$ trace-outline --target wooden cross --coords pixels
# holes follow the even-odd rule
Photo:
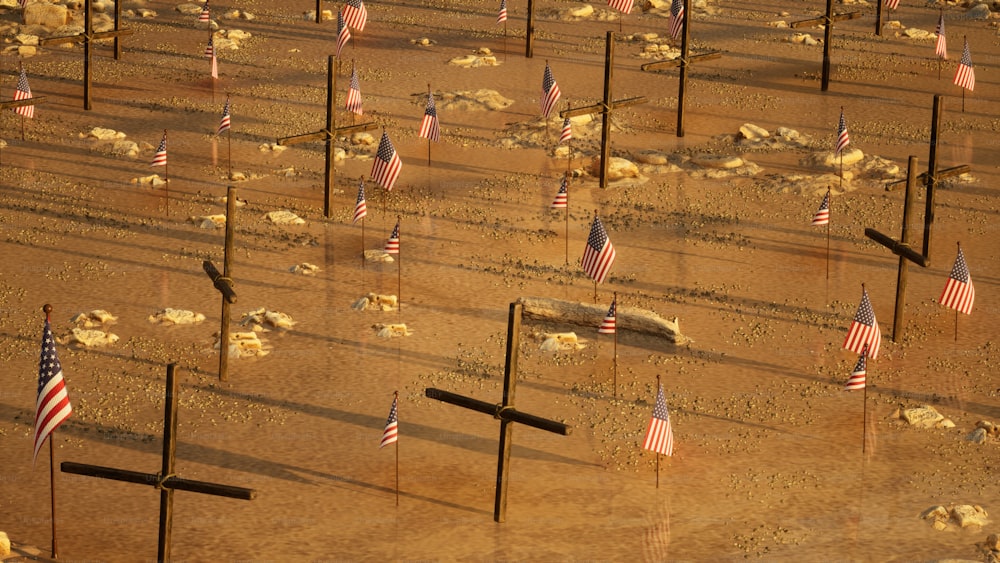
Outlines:
[[[223,273],[219,272],[215,265],[209,260],[203,261],[203,269],[212,281],[214,286],[222,294],[219,364],[219,377],[220,381],[228,380],[229,332],[231,318],[230,311],[230,304],[235,304],[237,300],[231,277],[231,256],[232,252],[236,202],[235,187],[229,186],[227,192],[226,227],[224,246]]]
[[[334,142],[338,133],[346,134],[372,130],[378,128],[378,124],[374,122],[367,122],[355,125],[336,127],[336,82],[335,57],[331,54],[328,59],[328,86],[326,127],[316,132],[286,137],[277,139],[277,144],[283,146],[318,140],[324,140],[326,144],[326,163],[324,201],[324,216],[329,219],[332,215],[333,189],[335,175],[334,164]]]
[[[253,500],[258,492],[253,489],[178,478],[174,473],[175,469],[176,435],[177,431],[178,384],[175,375],[175,364],[169,364],[167,368],[162,463],[160,472],[154,474],[72,462],[62,462],[61,472],[139,484],[150,485],[160,490],[158,561],[162,562],[170,560],[170,546],[172,522],[173,495],[174,489],[244,500]]]
[[[92,19],[92,3],[87,1],[85,11],[85,32],[77,35],[41,39],[38,44],[45,45],[68,43],[84,43],[84,66],[83,70],[84,78],[84,109],[89,111],[92,107],[91,100],[91,46],[94,41],[110,38],[114,38],[114,59],[119,59],[121,54],[120,37],[133,34],[133,30],[120,28],[120,2],[115,2],[115,16],[114,31],[101,32],[97,33],[93,32]]]
[[[833,0],[827,0],[825,16],[790,23],[790,27],[794,28],[817,24],[823,24],[824,28],[824,35],[821,90],[828,91],[830,73],[830,52],[832,40],[833,21],[837,21],[855,19],[861,17],[861,12],[852,12],[833,15]]]
[[[640,68],[644,71],[653,71],[664,68],[679,67],[678,109],[677,114],[677,128],[676,137],[684,137],[684,116],[687,67],[691,64],[702,61],[721,58],[722,54],[719,50],[693,56],[689,56],[689,42],[690,0],[684,0],[684,17],[682,25],[681,56],[677,59],[643,64]]]
[[[563,118],[592,113],[601,112],[602,118],[601,154],[599,181],[601,189],[607,187],[607,170],[610,153],[610,114],[613,110],[647,102],[647,98],[643,96],[629,98],[618,100],[612,100],[612,92],[611,87],[613,75],[614,40],[614,32],[608,30],[606,38],[606,52],[604,82],[604,100],[600,103],[578,108],[571,108],[560,112],[559,116]]]
[[[570,435],[572,428],[562,423],[517,411],[513,406],[517,370],[518,352],[522,311],[522,304],[511,302],[509,312],[503,398],[501,404],[493,404],[433,388],[425,388],[425,396],[490,415],[500,420],[500,429],[497,476],[496,480],[495,497],[494,520],[501,523],[505,521],[506,517],[508,480],[513,423],[519,423],[562,435]]]

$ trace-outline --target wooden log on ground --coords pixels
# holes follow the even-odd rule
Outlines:
[[[522,297],[517,300],[523,307],[523,314],[529,318],[596,328],[607,313],[607,305],[593,305],[550,298],[532,297]],[[678,318],[667,320],[648,310],[631,307],[618,307],[616,313],[617,330],[627,330],[662,337],[673,344],[686,344],[689,339],[679,332]]]

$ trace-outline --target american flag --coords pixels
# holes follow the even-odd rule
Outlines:
[[[939,301],[943,305],[966,314],[971,314],[975,296],[975,289],[961,249],[959,247],[957,257],[950,275]]]
[[[947,59],[947,46],[945,34],[945,28],[943,15],[943,11],[940,15],[935,32],[937,36],[935,46],[935,54],[940,58]]]
[[[500,5],[497,20],[497,24],[501,23],[506,22],[508,17],[507,10],[506,0],[502,0]]]
[[[616,298],[613,300],[607,313],[600,325],[598,329],[598,333],[605,334],[612,334],[616,333]]]
[[[843,390],[853,390],[866,388],[866,355],[867,347],[866,345],[860,354],[856,364]]]
[[[958,85],[970,91],[974,90],[975,82],[975,74],[973,68],[967,38],[964,42],[963,52],[956,73],[954,80],[954,84]]]
[[[345,108],[350,111],[358,115],[363,115],[362,104],[359,82],[356,69],[352,68],[352,72],[351,76],[349,89],[346,97]]]
[[[572,132],[571,121],[569,117],[564,119],[561,134],[559,141],[560,144],[564,142],[568,141],[572,139]]]
[[[381,448],[389,444],[397,442],[398,438],[398,422],[397,407],[398,395],[393,400],[393,401],[387,421],[384,429],[379,447]]]
[[[27,4],[28,0],[18,0],[18,3],[19,7],[24,8]]]
[[[13,100],[20,100],[29,99],[33,97],[28,83],[24,69],[22,67],[18,80]],[[28,118],[33,118],[34,112],[34,104],[14,108],[14,112]]]
[[[63,372],[55,350],[54,341],[48,318],[46,318],[42,337],[35,421],[34,428],[34,447],[33,464],[45,439],[65,420],[71,415],[72,411],[64,381]]]
[[[353,220],[352,224],[356,224],[360,220],[367,216],[367,210],[363,178],[359,184],[357,200],[354,210]]]
[[[223,132],[231,129],[230,99],[229,96],[227,96],[223,112],[218,129],[217,135]]]
[[[209,2],[206,0],[205,4],[199,16],[198,21],[203,23],[210,22],[211,20],[209,5]]]
[[[393,230],[386,242],[384,246],[384,251],[388,254],[399,254],[400,250],[399,230],[400,224],[398,219]]]
[[[551,205],[551,208],[568,208],[568,182],[566,177],[564,175],[559,189]]]
[[[829,216],[830,208],[830,192],[829,188],[823,199],[819,208],[814,215],[811,224],[815,226],[825,225],[829,224],[830,214]]]
[[[887,8],[893,10],[897,9],[899,2],[899,0],[885,0],[885,4]]]
[[[359,31],[363,31],[367,20],[367,11],[362,0],[346,0],[346,3],[342,10],[346,24],[351,28]]]
[[[670,15],[668,28],[668,32],[671,38],[678,39],[683,31],[685,14],[684,5],[684,0],[673,0],[670,9]]]
[[[842,151],[842,150],[848,146],[850,142],[843,110],[842,108],[840,115],[838,124],[836,148],[835,149],[835,155],[839,155]]]
[[[644,439],[643,448],[652,451],[669,456],[672,456],[673,446],[673,434],[662,385],[660,384],[653,413]]]
[[[387,191],[391,191],[401,169],[401,161],[392,144],[386,132],[383,132],[376,154],[370,176],[372,180],[378,183]]]
[[[218,67],[217,58],[215,53],[213,37],[211,35],[205,50],[205,57],[211,59],[210,73],[213,78],[218,78]]]
[[[167,140],[167,134],[165,130],[160,143],[154,155],[153,160],[150,166],[167,166],[167,150],[166,146]]]
[[[629,14],[633,6],[633,0],[608,0],[608,5],[612,8],[617,10],[625,14]]]
[[[549,66],[546,62],[543,78],[542,87],[541,112],[542,116],[547,119],[559,98],[561,93]]]
[[[336,56],[339,60],[342,50],[350,39],[351,35],[349,28],[345,22],[344,16],[342,12],[338,12],[337,19],[337,31]]]
[[[433,94],[429,92],[424,115],[420,126],[419,137],[428,139],[435,142],[439,141],[440,135],[439,124]]]
[[[866,290],[863,288],[862,300],[843,344],[844,348],[860,354],[867,350],[868,356],[874,359],[876,358],[880,347],[881,337],[880,329],[878,324]]]
[[[605,280],[616,257],[616,253],[606,231],[598,217],[595,215],[582,259],[582,266],[585,272],[597,283],[601,283]]]

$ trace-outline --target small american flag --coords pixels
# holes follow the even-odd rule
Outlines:
[[[380,444],[380,448],[398,441],[398,423],[397,406],[398,396],[394,397],[394,398],[386,424],[384,428]]]
[[[349,27],[358,31],[363,31],[367,20],[367,11],[362,0],[346,0],[346,3],[342,10],[346,23]]]
[[[943,11],[940,15],[935,32],[937,37],[935,44],[935,54],[942,59],[947,59],[947,45],[946,41]]]
[[[18,79],[13,99],[15,101],[19,100],[30,99],[33,97],[28,83],[24,69],[22,68]],[[14,112],[28,118],[33,118],[34,112],[34,104],[14,108]]]
[[[958,85],[970,91],[974,91],[975,81],[975,75],[972,63],[967,38],[964,42],[963,52],[956,73],[954,80],[954,84]]]
[[[607,313],[600,325],[598,329],[598,333],[605,334],[616,334],[616,298],[613,300]]]
[[[339,60],[342,51],[351,37],[351,34],[349,28],[345,22],[344,16],[342,12],[338,12],[337,19],[337,31],[336,56]]]
[[[199,16],[198,21],[204,23],[210,22],[211,20],[209,5],[209,2],[206,0],[205,4]]]
[[[19,7],[24,8],[27,4],[28,0],[18,0],[18,3]]]
[[[849,144],[850,142],[843,110],[842,108],[840,115],[838,124],[836,148],[835,149],[835,155],[839,155]]]
[[[662,385],[660,384],[657,395],[656,402],[650,422],[647,429],[643,445],[644,449],[651,450],[671,457],[673,449],[673,433]]]
[[[356,224],[360,220],[367,216],[367,210],[363,178],[359,184],[358,194],[356,204],[354,210],[353,220],[352,224]]]
[[[566,178],[564,175],[559,189],[551,205],[552,208],[568,208],[568,183]]]
[[[167,166],[167,134],[165,130],[163,136],[154,156],[150,166]]]
[[[362,104],[359,82],[356,70],[352,68],[352,72],[351,76],[349,89],[346,97],[345,108],[350,111],[358,115],[363,115]]]
[[[885,4],[888,9],[893,10],[897,9],[899,2],[899,0],[885,0]]]
[[[853,390],[866,388],[866,360],[867,344],[860,354],[856,364],[843,390]]]
[[[210,71],[212,78],[218,78],[218,67],[217,58],[215,53],[213,37],[211,35],[205,50],[205,57],[211,59]]]
[[[939,301],[943,305],[966,314],[971,314],[975,296],[975,289],[961,248],[959,248],[957,257],[950,275]]]
[[[399,227],[401,226],[398,219],[393,230],[386,242],[384,246],[384,251],[388,254],[399,254],[400,250]]]
[[[378,183],[387,191],[391,191],[398,176],[401,168],[401,161],[392,144],[386,132],[383,132],[376,154],[370,176],[372,180]]]
[[[506,0],[502,0],[500,5],[497,20],[497,24],[502,23],[507,21],[508,17],[507,9]]]
[[[572,132],[571,121],[569,117],[564,119],[561,134],[559,141],[560,144],[568,141],[572,139]]]
[[[625,14],[629,14],[633,6],[633,0],[608,0],[608,5],[612,8],[617,10]]]
[[[223,132],[231,129],[230,99],[229,96],[227,96],[223,112],[217,132],[217,135]]]
[[[46,318],[42,336],[41,349],[34,429],[34,445],[33,464],[45,439],[65,420],[72,414],[72,408],[69,401],[62,370],[61,365],[58,359],[48,318]]]
[[[555,105],[561,95],[561,92],[555,80],[549,65],[546,63],[543,77],[542,88],[541,111],[542,116],[547,119]]]
[[[684,5],[684,0],[673,0],[670,9],[670,15],[668,27],[668,32],[671,38],[678,39],[683,31],[685,14]]]
[[[830,214],[830,197],[831,193],[829,188],[823,199],[819,208],[814,215],[811,224],[815,226],[825,225],[829,224]]]
[[[585,272],[597,283],[601,283],[605,280],[616,257],[616,252],[599,218],[595,215],[582,259],[582,266]]]
[[[440,136],[440,132],[438,119],[433,94],[429,92],[424,114],[420,127],[419,136],[438,143]]]
[[[880,347],[881,337],[880,329],[878,324],[866,290],[863,287],[863,294],[861,302],[842,347],[857,353],[863,353],[867,350],[868,356],[875,360]]]

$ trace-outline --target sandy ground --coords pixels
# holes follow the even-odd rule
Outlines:
[[[11,111],[0,116],[6,146],[0,154],[0,452],[0,530],[47,553],[51,540],[46,448],[32,468],[31,441],[43,303],[52,303],[55,335],[68,336],[76,313],[105,308],[119,319],[107,328],[121,339],[104,348],[58,347],[75,413],[55,434],[56,459],[156,473],[160,461],[165,364],[177,362],[182,380],[177,472],[181,477],[255,488],[259,498],[248,502],[180,492],[175,495],[172,553],[176,561],[473,560],[658,560],[913,561],[984,558],[977,545],[997,530],[996,524],[938,531],[918,516],[933,505],[972,504],[997,514],[997,444],[965,441],[978,420],[1000,420],[997,282],[997,36],[991,21],[964,20],[965,7],[946,6],[950,55],[939,80],[932,39],[912,40],[889,29],[875,37],[873,8],[855,4],[865,17],[837,24],[830,91],[820,91],[821,48],[789,41],[795,31],[768,23],[814,16],[822,3],[713,3],[716,13],[695,12],[693,52],[720,48],[726,55],[690,68],[685,137],[676,137],[677,72],[640,72],[647,41],[622,41],[616,48],[614,96],[648,96],[648,102],[616,112],[612,154],[635,161],[647,149],[667,155],[670,164],[600,190],[591,175],[572,180],[567,236],[563,213],[548,209],[568,162],[554,155],[560,120],[552,119],[538,146],[506,148],[501,139],[536,128],[542,71],[547,60],[563,93],[558,109],[599,101],[606,30],[665,35],[666,18],[636,11],[621,23],[600,4],[590,18],[570,22],[558,14],[572,3],[539,4],[533,58],[524,58],[524,6],[511,4],[506,40],[492,2],[368,4],[369,26],[346,48],[338,86],[341,108],[351,63],[358,67],[365,114],[387,130],[404,162],[395,191],[388,194],[369,182],[366,226],[350,225],[359,176],[370,174],[372,148],[337,142],[352,155],[337,165],[333,218],[322,217],[323,146],[312,142],[276,154],[257,148],[277,138],[317,130],[325,123],[326,69],[336,25],[304,20],[312,1],[212,3],[219,26],[251,33],[238,50],[219,51],[220,80],[209,79],[205,27],[167,2],[147,2],[158,16],[127,21],[134,31],[119,62],[101,45],[94,63],[94,108],[81,109],[82,49],[46,48],[25,62],[34,95],[48,97],[25,127]],[[594,209],[601,215],[619,256],[596,301],[645,308],[678,320],[690,343],[680,346],[623,330],[616,340],[589,327],[524,323],[516,407],[573,426],[569,437],[516,427],[506,523],[492,522],[498,424],[490,417],[424,398],[426,386],[500,402],[508,303],[524,295],[594,302],[594,286],[578,266]],[[909,154],[926,164],[933,94],[946,95],[939,165],[970,164],[972,177],[944,183],[937,195],[929,268],[910,267],[903,338],[891,342],[897,257],[863,237],[866,226],[899,237],[903,194],[861,174],[833,199],[829,257],[825,230],[808,225],[821,199],[792,177],[827,173],[808,163],[811,153],[831,151],[842,107],[853,147],[905,168]],[[136,561],[155,557],[158,492],[149,487],[57,474],[59,560]],[[222,213],[227,183],[248,203],[237,211],[233,277],[239,297],[233,318],[260,308],[287,313],[296,325],[262,334],[269,355],[231,361],[229,381],[219,382],[212,334],[219,329],[220,299],[200,267],[205,258],[222,265],[223,230],[201,228],[187,218]],[[857,357],[841,347],[865,283],[883,332],[882,353],[869,364],[867,393],[841,390]],[[443,140],[429,149],[417,133],[428,83],[437,95],[490,88],[514,102],[502,110],[439,108]],[[978,292],[975,311],[959,318],[937,303],[960,240]],[[675,456],[659,460],[639,447],[651,413],[657,376],[662,378],[675,432]],[[801,146],[737,145],[733,137],[744,123],[794,129],[809,140]],[[931,404],[956,424],[954,428],[916,429],[890,419],[896,408]],[[704,154],[740,155],[761,170],[718,178],[686,160]],[[164,129],[169,131],[169,190],[135,186],[129,180],[165,171],[148,165]],[[531,332],[574,330],[587,342],[580,352],[540,352]],[[380,247],[400,215],[401,260],[362,268],[361,251]],[[978,83],[965,100],[951,81],[964,36],[968,36]],[[111,144],[79,137],[95,127],[112,128],[144,147],[135,159],[113,153]],[[393,393],[399,390],[398,507],[394,447],[377,449]],[[905,5],[887,19],[933,32],[938,7]],[[349,304],[369,292],[401,295],[402,311],[354,312]],[[166,306],[205,314],[201,325],[164,327],[146,319]],[[232,169],[252,179],[228,182],[230,140],[215,135],[226,93],[232,95]],[[572,167],[582,169],[599,145],[594,129],[579,128]],[[499,65],[463,69],[447,62],[485,47],[495,52]],[[372,324],[405,322],[413,335],[389,340],[376,337]],[[306,220],[303,226],[275,226],[263,215],[288,209]],[[18,59],[3,56],[3,99],[11,98]],[[218,19],[233,7],[253,13],[251,21]],[[303,262],[320,266],[315,276],[291,274],[288,269]],[[914,221],[923,219],[923,189]]]

